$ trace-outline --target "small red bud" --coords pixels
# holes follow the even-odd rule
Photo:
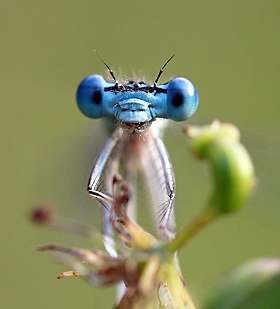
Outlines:
[[[31,212],[31,220],[36,223],[41,224],[48,224],[53,220],[54,216],[54,214],[50,206],[49,206],[45,204],[38,204],[40,205],[36,205]]]

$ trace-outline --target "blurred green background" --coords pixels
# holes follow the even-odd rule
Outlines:
[[[279,85],[280,69],[280,1],[126,1],[1,1],[1,114],[1,225],[1,307],[9,308],[111,308],[114,301],[114,289],[95,289],[77,277],[56,281],[56,275],[67,268],[51,262],[50,255],[33,251],[36,244],[55,241],[71,245],[87,245],[77,238],[44,230],[28,222],[28,212],[32,203],[42,201],[50,202],[61,214],[83,218],[96,223],[99,219],[97,208],[85,191],[87,178],[96,151],[101,145],[98,123],[84,117],[75,106],[75,91],[78,84],[88,74],[105,72],[104,66],[92,51],[96,49],[119,76],[120,67],[125,76],[141,71],[152,81],[159,69],[172,54],[177,55],[166,68],[163,80],[173,76],[186,76],[196,85],[200,96],[200,104],[197,114],[188,122],[195,124],[209,123],[215,118],[236,124],[241,130],[244,143],[251,153],[259,180],[258,190],[244,209],[236,215],[221,220],[198,235],[180,254],[183,272],[195,303],[199,304],[209,288],[222,273],[247,259],[258,256],[280,255],[280,199],[279,195],[280,159]],[[207,166],[190,159],[184,137],[179,134],[182,126],[175,126],[172,133],[168,132],[166,141],[174,166],[177,182],[176,212],[179,227],[198,213],[207,197],[210,187]]]

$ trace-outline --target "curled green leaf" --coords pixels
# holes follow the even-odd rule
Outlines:
[[[229,213],[238,210],[248,198],[254,186],[255,182],[254,168],[250,157],[244,146],[239,142],[240,134],[237,128],[231,124],[225,124],[215,121],[211,125],[202,127],[188,127],[186,131],[189,136],[193,138],[191,142],[191,151],[197,158],[209,160],[212,168],[212,172],[214,180],[214,188],[208,204],[217,214]]]

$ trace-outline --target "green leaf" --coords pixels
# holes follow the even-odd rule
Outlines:
[[[248,262],[234,270],[222,279],[210,292],[205,301],[204,309],[280,309],[280,258],[260,258]]]

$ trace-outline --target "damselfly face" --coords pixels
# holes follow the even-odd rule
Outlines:
[[[158,77],[153,85],[147,85],[144,81],[138,82],[130,81],[125,84],[119,84],[115,79],[115,83],[109,82],[99,75],[91,75],[87,77],[82,81],[77,90],[77,100],[80,110],[87,116],[91,118],[99,118],[109,116],[114,116],[123,129],[127,129],[133,131],[144,131],[157,118],[164,118],[176,121],[182,121],[188,119],[196,112],[198,105],[198,94],[193,84],[185,78],[181,77],[177,77],[164,84],[158,85],[157,81],[162,71],[162,69]]]

